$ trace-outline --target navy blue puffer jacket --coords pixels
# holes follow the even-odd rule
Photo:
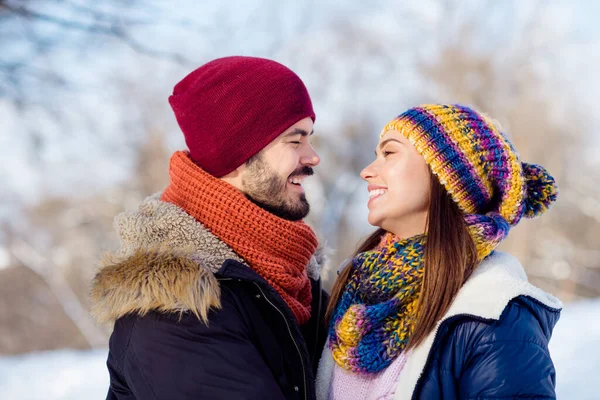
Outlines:
[[[440,327],[426,362],[423,373],[417,382],[412,399],[505,399],[523,398],[550,399],[555,398],[555,370],[548,349],[548,345],[552,330],[559,317],[559,311],[548,307],[535,299],[525,296],[519,296],[509,302],[499,320],[485,319],[470,315],[457,315],[445,321]]]
[[[548,349],[548,345],[553,329],[559,318],[562,305],[559,300],[528,283],[523,268],[517,260],[508,254],[496,252],[482,263],[460,291],[450,309],[431,334],[417,347],[407,352],[407,359],[395,388],[394,399],[402,400],[509,399],[555,399],[555,370]],[[329,350],[326,346],[319,367],[316,386],[318,399],[328,399],[334,364]]]

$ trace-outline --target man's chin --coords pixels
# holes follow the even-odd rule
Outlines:
[[[301,220],[307,216],[310,210],[310,207],[303,193],[294,203],[294,205],[283,205],[279,204],[275,205],[269,203],[258,201],[247,195],[246,197],[255,204],[266,211],[280,218],[290,221],[297,221]]]
[[[295,205],[293,207],[287,206],[276,207],[272,207],[270,212],[280,218],[290,221],[298,221],[304,219],[308,214],[310,210],[308,203],[301,204]]]

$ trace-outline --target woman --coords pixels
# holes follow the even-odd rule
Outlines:
[[[330,330],[317,375],[317,396],[322,399],[424,399],[555,398],[555,372],[548,350],[548,342],[563,305],[559,300],[528,283],[524,270],[516,259],[495,249],[522,217],[534,217],[543,213],[556,198],[557,190],[554,180],[542,167],[521,162],[509,141],[486,116],[461,105],[426,105],[408,110],[384,127],[376,151],[376,160],[362,171],[361,177],[369,183],[369,223],[380,228],[364,242],[348,266],[341,271],[333,289],[328,311]]]

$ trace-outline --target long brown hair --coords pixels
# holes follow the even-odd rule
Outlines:
[[[472,273],[477,263],[477,251],[474,243],[469,234],[463,213],[449,195],[445,189],[439,182],[435,175],[431,174],[430,189],[430,201],[426,229],[427,239],[424,250],[424,276],[419,298],[418,315],[416,324],[406,349],[414,348],[419,345],[434,328],[436,324],[448,310],[459,290]],[[331,323],[331,317],[352,273],[352,264],[348,263],[343,269],[334,283],[325,318]],[[370,250],[377,246],[386,231],[380,228],[361,243],[356,252],[355,256],[362,252]]]

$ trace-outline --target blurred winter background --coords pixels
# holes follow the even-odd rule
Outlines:
[[[274,58],[300,74],[311,93],[318,117],[314,141],[323,161],[306,187],[313,210],[309,220],[334,253],[323,278],[329,286],[338,266],[354,249],[358,241],[373,229],[366,222],[367,189],[358,173],[371,160],[380,127],[405,109],[422,102],[460,102],[473,105],[497,118],[525,160],[545,165],[557,179],[561,190],[559,202],[543,219],[522,222],[503,246],[523,262],[533,283],[558,296],[567,304],[550,345],[557,369],[558,394],[560,399],[597,399],[600,388],[597,373],[600,367],[600,213],[600,113],[598,108],[600,57],[600,3],[590,0],[539,1],[519,0],[490,1],[378,0],[311,1],[253,0],[244,1],[56,0],[0,0],[0,278],[0,399],[103,399],[109,382],[105,364],[110,327],[97,326],[87,315],[87,291],[99,256],[117,245],[111,224],[114,216],[167,185],[168,156],[185,145],[166,100],[173,87],[189,71],[216,57],[238,54]]]

